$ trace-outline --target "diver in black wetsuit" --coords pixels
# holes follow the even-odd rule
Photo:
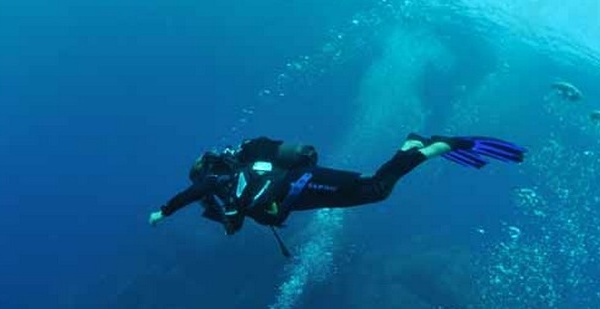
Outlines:
[[[461,165],[480,168],[488,164],[486,157],[508,162],[522,162],[525,149],[511,143],[489,137],[448,137],[436,136],[425,138],[413,133],[409,135],[402,148],[373,175],[367,177],[355,172],[326,168],[317,165],[317,154],[314,147],[305,145],[292,145],[264,137],[247,140],[236,150],[228,149],[220,153],[208,152],[198,159],[190,171],[191,186],[174,197],[150,216],[149,222],[153,225],[190,203],[200,201],[204,208],[203,217],[222,223],[228,236],[241,229],[245,217],[250,217],[260,224],[271,226],[281,226],[292,211],[308,210],[319,208],[347,207],[368,204],[386,199],[400,178],[428,159],[441,155],[445,158]]]

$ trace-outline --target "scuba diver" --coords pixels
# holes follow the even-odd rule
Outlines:
[[[290,144],[264,137],[246,140],[237,149],[227,148],[223,152],[208,151],[196,160],[188,175],[192,183],[189,187],[172,198],[156,212],[150,213],[149,224],[154,225],[192,202],[200,202],[203,207],[203,217],[222,224],[227,235],[232,235],[241,229],[245,218],[249,217],[260,224],[271,227],[284,254],[289,257],[289,251],[285,248],[274,227],[281,227],[292,212],[322,208],[334,208],[364,205],[384,200],[389,196],[398,180],[428,159],[439,156],[458,164],[479,169],[489,163],[488,158],[509,162],[523,162],[525,149],[512,143],[495,138],[472,136],[458,137],[433,136],[429,138],[410,133],[400,149],[371,176],[364,176],[357,172],[332,169],[317,165],[318,157],[315,147],[299,144]]]

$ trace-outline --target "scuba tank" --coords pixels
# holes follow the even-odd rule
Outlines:
[[[265,137],[261,137],[244,141],[236,155],[239,160],[245,166],[239,174],[248,179],[248,188],[243,194],[238,196],[248,215],[261,225],[281,225],[289,213],[286,209],[282,209],[280,205],[289,189],[288,184],[283,181],[290,170],[294,169],[312,167],[317,165],[318,157],[315,147],[303,144],[291,144]]]
[[[318,157],[315,147],[310,145],[286,143],[280,140],[275,140],[265,137],[260,137],[246,140],[234,151],[228,148],[221,152],[213,151],[206,152],[196,160],[189,173],[190,181],[201,181],[209,175],[224,176],[230,176],[232,181],[219,185],[218,195],[224,203],[217,203],[214,198],[207,198],[203,205],[209,210],[206,214],[211,219],[219,222],[224,207],[228,209],[252,210],[250,215],[261,224],[271,225],[264,221],[260,213],[260,208],[270,207],[280,192],[281,181],[290,169],[310,167],[317,165]],[[269,223],[272,220],[279,221],[284,218],[273,218],[272,214],[268,218]]]
[[[245,140],[240,146],[238,150],[234,151],[228,148],[224,151],[220,153],[215,151],[207,151],[195,161],[189,173],[190,181],[198,180],[206,174],[212,174],[219,175],[231,173],[240,166],[252,164],[259,162],[266,162],[271,164],[278,168],[290,170],[294,168],[311,167],[316,165],[318,160],[318,155],[314,146],[302,144],[288,144],[278,140],[273,140],[266,137],[261,137],[253,139]]]
[[[288,144],[279,140],[275,140],[265,137],[254,138],[243,142],[236,156],[240,161],[250,163],[259,161],[268,162],[279,168],[286,169],[316,166],[318,159],[318,155],[316,150],[312,145],[298,144]]]
[[[286,184],[282,181],[291,169],[311,167],[316,166],[318,161],[318,155],[314,146],[301,144],[290,144],[264,137],[245,140],[235,152],[228,148],[221,153],[213,151],[207,152],[197,159],[190,171],[189,176],[192,181],[201,181],[206,177],[217,177],[224,180],[218,187],[215,193],[208,196],[201,201],[204,211],[203,216],[211,220],[224,224],[228,235],[233,234],[242,227],[244,216],[249,216],[260,224],[270,226],[273,233],[284,256],[291,257],[290,253],[276,231],[274,226],[280,226],[289,214],[289,210],[280,208],[278,203],[282,201],[287,193]]]
[[[208,196],[201,202],[204,208],[203,216],[214,221],[223,223],[240,216],[249,216],[262,225],[280,225],[285,219],[288,213],[278,207],[277,203],[281,201],[287,191],[286,186],[282,181],[291,169],[317,166],[318,156],[314,146],[301,144],[291,144],[265,137],[261,137],[253,139],[246,140],[234,151],[228,148],[221,152],[209,151],[196,160],[189,173],[190,181],[202,181],[207,177],[215,177],[228,180],[220,183],[215,193]]]

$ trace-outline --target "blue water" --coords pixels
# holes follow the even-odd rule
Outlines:
[[[54,1],[25,0],[12,3],[0,2],[0,228],[0,307],[5,308],[267,308],[383,307],[388,308],[595,308],[600,304],[595,277],[600,271],[595,255],[599,250],[597,173],[600,163],[597,137],[600,132],[586,115],[597,107],[599,70],[593,46],[547,35],[547,28],[531,26],[536,35],[526,39],[510,22],[455,6],[390,1],[206,1]],[[344,210],[294,214],[283,234],[297,256],[292,262],[280,257],[269,230],[252,223],[234,237],[225,237],[220,227],[200,218],[197,206],[190,206],[154,229],[147,224],[148,215],[186,185],[188,168],[198,154],[212,147],[238,143],[242,138],[264,135],[314,144],[320,151],[322,164],[370,172],[391,155],[409,129],[425,133],[490,134],[506,137],[530,148],[531,160],[521,166],[494,165],[482,172],[467,170],[438,159],[403,179],[390,198],[379,205]],[[585,102],[575,106],[550,97],[549,83],[559,78],[573,82],[585,92]]]

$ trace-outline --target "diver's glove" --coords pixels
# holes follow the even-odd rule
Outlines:
[[[162,214],[162,211],[158,211],[150,214],[149,220],[149,224],[153,226],[155,226],[166,217]]]

